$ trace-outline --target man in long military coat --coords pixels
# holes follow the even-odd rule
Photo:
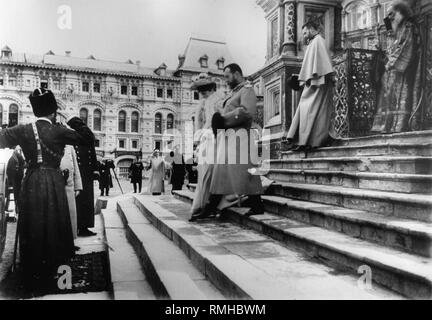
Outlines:
[[[202,213],[195,217],[195,220],[205,218],[216,214],[217,207],[223,196],[232,195],[249,195],[248,203],[251,208],[247,215],[263,214],[264,212],[262,201],[260,196],[263,192],[260,176],[253,175],[248,171],[256,165],[251,160],[251,146],[256,145],[249,140],[255,138],[251,131],[253,120],[257,110],[257,99],[254,91],[252,85],[245,81],[241,68],[236,64],[229,64],[224,70],[226,80],[232,91],[224,103],[222,113],[215,113],[212,120],[212,126],[213,130],[217,136],[217,159],[213,169],[212,179],[210,187],[210,198]]]
[[[95,145],[94,143],[95,139],[93,134],[92,138],[92,142],[90,146],[74,145],[75,149],[79,168],[82,179],[83,189],[81,193],[76,197],[77,216],[78,236],[85,237],[96,235],[97,234],[87,228],[94,228],[94,186],[93,181],[99,177],[98,166],[95,149]]]

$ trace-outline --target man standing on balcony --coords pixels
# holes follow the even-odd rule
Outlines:
[[[300,73],[297,79],[292,79],[290,85],[294,90],[299,90],[302,85],[304,87],[299,104],[287,135],[287,140],[292,146],[297,145],[295,151],[308,150],[314,148],[323,146],[329,143],[333,140],[331,129],[331,114],[333,103],[333,74],[334,72],[329,54],[325,44],[325,40],[319,33],[319,26],[317,20],[311,20],[302,27],[304,39],[308,44]]]

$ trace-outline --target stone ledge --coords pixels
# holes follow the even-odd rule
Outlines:
[[[196,265],[201,265],[200,269],[204,269],[207,277],[232,297],[236,298],[273,299],[302,299],[318,297],[332,299],[339,294],[343,295],[343,299],[351,299],[354,295],[358,299],[368,298],[373,299],[378,292],[363,292],[349,285],[336,276],[330,274],[328,270],[320,278],[320,283],[325,285],[317,285],[316,280],[305,277],[309,272],[315,273],[319,268],[327,268],[314,262],[301,260],[302,262],[297,261],[298,254],[293,252],[261,235],[255,233],[246,229],[240,232],[245,235],[241,236],[233,225],[222,227],[222,231],[227,233],[227,236],[219,235],[220,240],[211,240],[206,230],[217,237],[217,230],[212,230],[211,225],[204,224],[190,224],[184,221],[179,221],[184,225],[176,229],[172,228],[173,241],[183,250]],[[164,215],[166,210],[159,205],[155,205],[157,198],[138,196],[135,203],[140,203],[140,208],[146,216],[152,215],[161,223],[172,223],[173,220],[164,220],[158,217],[159,211]],[[275,250],[283,252],[283,256],[264,269],[261,268],[271,257],[268,251],[271,247]],[[293,275],[287,274],[282,275],[278,268],[296,269]],[[282,277],[280,278],[269,276],[276,273]],[[248,253],[246,257],[237,251]],[[265,257],[257,258],[265,252]],[[266,246],[265,250],[259,246]],[[341,287],[346,288],[341,291]],[[296,260],[288,262],[292,259]]]
[[[156,294],[159,299],[192,300],[223,299],[222,295],[216,291],[200,272],[196,269],[179,248],[178,248],[168,239],[155,228],[139,211],[132,200],[118,203],[118,209],[120,214],[128,217],[134,216],[134,222],[128,221],[127,228],[128,238],[134,247],[139,257],[140,262],[145,271],[147,278]],[[129,211],[135,212],[131,215],[127,213]],[[141,217],[140,219],[135,213],[139,213]],[[169,215],[162,213],[162,216],[166,217]]]
[[[116,300],[155,300],[156,297],[148,283],[132,247],[128,242],[126,238],[126,232],[120,218],[114,208],[101,210],[101,214],[104,222],[106,239],[106,244],[108,252],[110,272],[111,276],[113,298]],[[128,262],[125,266],[126,259]]]

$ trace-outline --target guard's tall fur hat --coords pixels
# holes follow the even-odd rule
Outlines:
[[[58,107],[56,100],[53,93],[49,90],[42,88],[38,88],[28,97],[32,106],[33,112],[36,117],[43,117],[55,113]]]

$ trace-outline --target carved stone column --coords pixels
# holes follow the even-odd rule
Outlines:
[[[283,17],[284,24],[283,33],[284,37],[282,47],[282,55],[296,56],[297,54],[296,38],[297,10],[297,5],[296,1],[288,0],[284,0],[281,13],[281,17]]]

